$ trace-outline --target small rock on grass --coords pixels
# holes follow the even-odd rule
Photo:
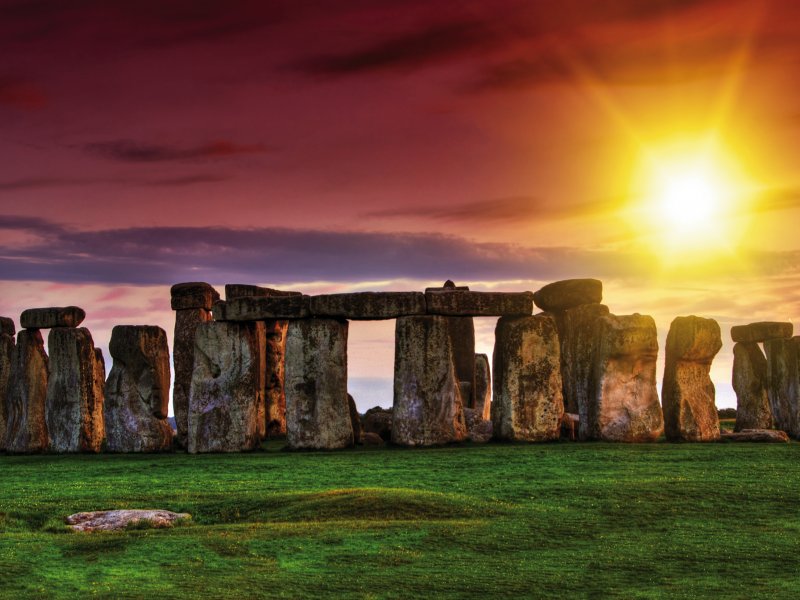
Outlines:
[[[184,519],[191,519],[191,515],[187,513],[177,513],[166,510],[154,509],[145,510],[139,509],[127,509],[123,510],[98,511],[77,513],[67,517],[66,522],[73,530],[87,532],[124,530],[129,526],[144,522],[148,523],[152,528],[161,528],[172,527],[176,521]]]

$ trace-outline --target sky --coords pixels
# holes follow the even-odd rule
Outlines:
[[[474,290],[534,291],[551,280],[591,276],[604,282],[604,300],[614,314],[653,314],[663,343],[673,317],[694,314],[719,320],[725,344],[712,369],[720,406],[732,406],[730,326],[761,320],[800,321],[800,108],[800,6],[790,0],[526,1],[401,2],[121,1],[0,0],[0,314],[15,318],[27,307],[75,304],[84,308],[96,343],[105,350],[114,324],[155,324],[173,335],[168,286],[183,281],[260,284],[312,293],[419,289],[451,279]],[[351,325],[349,375],[391,384],[393,322]],[[478,349],[491,354],[494,320],[476,320]],[[359,399],[359,404],[392,404],[386,395]]]

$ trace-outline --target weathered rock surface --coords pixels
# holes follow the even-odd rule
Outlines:
[[[171,306],[173,310],[177,310],[196,309],[201,308],[207,310],[211,310],[215,302],[219,300],[220,296],[216,289],[207,283],[203,282],[186,282],[176,284],[171,287]]]
[[[789,339],[778,339],[766,341],[764,345],[767,361],[767,388],[774,425],[778,429],[782,430],[795,438],[800,437],[800,336]]]
[[[464,408],[464,414],[467,431],[467,439],[476,443],[485,443],[491,440],[493,435],[493,425],[491,420],[484,419],[480,411],[468,408]]]
[[[448,318],[436,316],[413,316],[400,318],[396,321],[395,336],[394,392],[392,430],[392,442],[399,445],[416,446],[440,445],[465,439],[467,433],[463,413],[463,405],[455,370]]]
[[[109,348],[113,363],[106,385],[105,394],[105,422],[107,449],[112,452],[155,452],[170,449],[173,433],[167,419],[170,377],[169,354],[166,333],[160,327],[152,326],[118,325],[113,328]]]
[[[380,436],[383,440],[387,442],[391,440],[392,422],[392,409],[386,409],[379,407],[374,407],[366,411],[362,419],[362,429],[364,433],[373,433]]]
[[[288,327],[288,321],[284,320],[264,320],[266,337],[265,356],[266,371],[265,376],[265,395],[266,437],[278,437],[286,434],[285,366],[286,344],[286,335]]]
[[[235,452],[251,450],[259,447],[264,431],[264,378],[265,368],[263,323],[240,323],[211,321],[197,325],[194,343],[194,366],[192,374],[189,404],[187,449],[189,453],[224,452]]]
[[[157,510],[128,509],[119,510],[84,512],[74,514],[67,517],[66,522],[73,530],[83,532],[123,530],[141,522],[147,522],[152,528],[163,528],[173,526],[177,520],[191,519],[191,515],[187,513],[176,513],[165,510]]]
[[[204,308],[190,308],[176,311],[176,317],[173,341],[173,365],[174,369],[173,404],[177,434],[177,441],[180,446],[185,448],[187,444],[189,403],[189,398],[194,365],[195,335],[197,328],[200,324],[211,321],[212,317],[210,311]]]
[[[578,414],[565,412],[562,417],[561,424],[561,436],[572,441],[577,440],[580,422],[580,418]]]
[[[597,320],[609,314],[608,306],[594,303],[577,306],[555,313],[560,343],[562,380],[565,410],[572,413],[576,413],[586,420],[593,392],[591,383],[594,352],[594,331]]]
[[[13,337],[16,333],[15,325],[13,319],[6,317],[0,317],[0,334],[7,335]]]
[[[402,316],[425,314],[426,310],[425,296],[420,292],[361,292],[357,293],[320,295],[310,297],[310,313],[317,317],[333,317],[354,320],[371,320],[392,319]]]
[[[381,446],[385,445],[385,440],[375,433],[370,432],[366,432],[362,434],[361,441],[363,445],[368,446]]]
[[[486,354],[477,354],[474,356],[475,366],[475,402],[474,407],[483,420],[490,419],[491,399],[492,388],[490,367],[488,358]]]
[[[361,419],[354,398],[348,392],[347,396],[348,400],[348,405],[351,423],[353,429],[354,443],[357,444],[361,442],[362,430]]]
[[[731,328],[731,336],[734,342],[749,343],[759,343],[774,339],[784,339],[791,338],[793,333],[793,327],[792,323],[784,322],[759,322],[741,326],[735,326]]]
[[[493,360],[493,399],[490,406],[495,438],[506,440],[538,442],[558,439],[561,417],[564,411],[563,404],[559,341],[554,319],[547,315],[522,317],[505,317],[498,320],[495,332],[495,344]]]
[[[280,290],[248,284],[225,284],[225,293],[226,301],[247,297],[290,296],[301,296],[302,292]]]
[[[593,372],[593,393],[585,426],[582,414],[580,426],[582,438],[621,442],[644,442],[655,441],[663,431],[663,416],[656,386],[656,365],[658,350],[657,332],[653,317],[635,314],[624,316],[608,315],[597,320]]]
[[[104,403],[103,388],[97,385],[96,351],[91,334],[86,328],[51,328],[48,339],[49,359],[49,375],[46,399],[46,420],[50,441],[50,450],[59,453],[86,452],[99,452],[105,436],[103,411]]]
[[[353,445],[354,441],[347,396],[347,348],[348,322],[330,319],[306,319],[290,321],[286,338],[286,360],[285,381],[287,446],[292,449],[336,449]]]
[[[6,448],[9,453],[26,453],[46,451],[49,442],[45,414],[48,374],[48,358],[44,348],[44,341],[38,329],[20,331],[17,335],[17,340],[12,362],[8,386]]]
[[[722,346],[720,327],[715,320],[690,316],[673,319],[666,342],[666,361],[662,389],[662,401],[666,439],[672,441],[703,442],[718,440],[720,435],[719,421],[715,401],[715,388],[710,376],[711,363]]]
[[[571,279],[550,283],[533,294],[533,300],[537,307],[549,312],[557,312],[587,304],[599,304],[602,300],[602,282],[595,279]]]
[[[453,291],[448,290],[444,291],[426,291],[425,296],[427,313],[431,315],[460,316],[510,316],[531,315],[533,308],[533,296],[531,292],[511,293],[497,292]]]
[[[0,333],[0,452],[6,449],[6,437],[8,418],[8,400],[9,382],[12,368],[14,352],[14,337],[5,333]]]
[[[275,319],[300,319],[309,317],[309,297],[302,295],[291,295],[287,296],[265,296],[241,297],[228,301],[215,303],[213,310],[215,320],[224,321],[253,321]]]
[[[789,437],[784,431],[764,429],[747,429],[737,432],[726,432],[721,435],[721,441],[728,442],[746,442],[769,443],[785,443],[789,441]]]
[[[747,343],[741,342],[734,345],[733,353],[734,355],[732,384],[737,397],[737,412],[735,428],[736,432],[748,429],[770,429],[774,425],[767,390],[767,363],[766,358],[757,343],[753,342]]]
[[[85,311],[79,307],[73,306],[59,307],[35,308],[24,310],[20,317],[20,327],[26,329],[46,329],[58,327],[78,327],[85,318]]]

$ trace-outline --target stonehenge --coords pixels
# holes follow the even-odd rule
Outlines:
[[[710,376],[711,363],[722,346],[720,327],[715,320],[692,316],[676,318],[671,324],[666,343],[666,361],[662,389],[665,435],[668,440],[698,442],[715,441],[720,438],[719,420],[715,402],[715,388]]]
[[[710,368],[722,345],[718,322],[695,316],[675,318],[667,334],[661,400],[655,385],[659,347],[654,319],[640,314],[616,316],[603,303],[603,284],[597,279],[572,279],[548,284],[536,292],[477,292],[450,282],[418,292],[368,292],[310,295],[247,284],[226,284],[224,300],[212,285],[201,282],[178,283],[170,289],[170,308],[176,313],[172,353],[175,378],[172,395],[176,432],[169,426],[170,351],[163,328],[145,325],[119,325],[113,328],[109,348],[114,363],[106,380],[104,356],[83,324],[87,313],[77,306],[26,309],[20,314],[18,334],[12,319],[0,316],[0,450],[16,453],[48,452],[158,452],[181,448],[191,454],[260,450],[263,439],[284,436],[289,450],[336,450],[359,444],[421,447],[463,442],[483,443],[493,440],[532,443],[556,441],[567,423],[567,438],[616,442],[653,442],[663,434],[668,441],[694,442],[776,440],[800,436],[800,337],[793,337],[792,323],[764,322],[733,327],[733,386],[738,398],[736,435],[721,435]],[[392,409],[376,407],[361,416],[348,389],[347,350],[349,321],[396,320]],[[497,317],[491,366],[487,355],[475,353],[475,317]],[[49,330],[46,351],[41,329]]]

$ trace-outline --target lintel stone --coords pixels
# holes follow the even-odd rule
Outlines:
[[[227,301],[218,301],[213,308],[213,314],[216,321],[254,321],[272,319],[291,319],[306,318],[310,316],[309,307],[309,297],[304,295],[286,296],[242,297]]]
[[[403,316],[424,315],[426,311],[425,296],[420,292],[362,292],[358,293],[318,295],[310,297],[310,312],[316,317],[333,317],[357,320],[373,320],[392,319]]]
[[[34,308],[23,311],[20,317],[20,326],[24,329],[47,329],[59,327],[78,327],[83,321],[86,315],[84,310],[75,306],[70,306],[66,307],[58,307]]]
[[[171,309],[176,310],[202,308],[207,310],[211,309],[214,303],[220,299],[219,292],[206,282],[186,282],[176,284],[171,287]]]
[[[739,343],[759,343],[774,339],[787,339],[792,337],[793,331],[793,327],[792,323],[786,322],[758,322],[740,326],[735,326],[731,328],[731,336],[733,341]]]
[[[427,313],[432,315],[485,317],[498,316],[528,316],[532,314],[533,308],[533,294],[529,292],[508,293],[500,292],[449,291],[426,291],[425,296]]]
[[[225,284],[225,297],[227,301],[245,297],[295,296],[299,296],[303,293],[296,291],[287,291],[247,284]]]

